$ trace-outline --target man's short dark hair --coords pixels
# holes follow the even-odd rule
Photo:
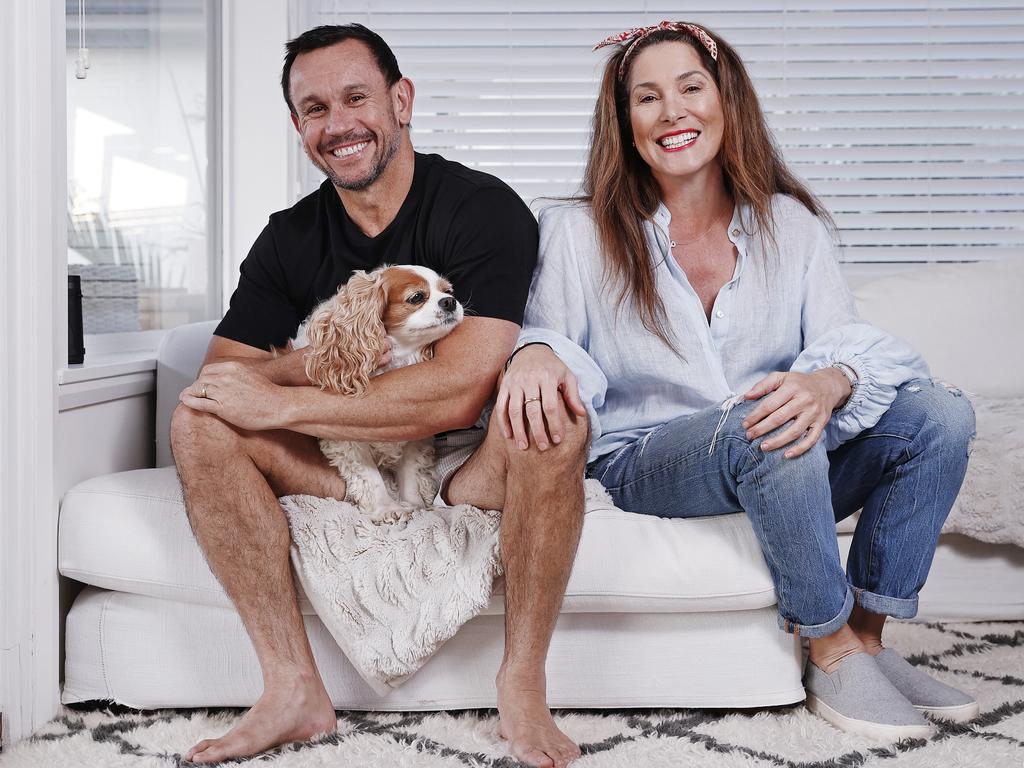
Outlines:
[[[389,87],[402,78],[395,55],[386,42],[376,33],[361,24],[354,23],[343,25],[323,25],[308,30],[286,44],[286,51],[281,80],[281,84],[285,100],[291,112],[296,113],[290,94],[290,73],[294,62],[298,55],[334,45],[352,39],[361,41],[369,47]]]

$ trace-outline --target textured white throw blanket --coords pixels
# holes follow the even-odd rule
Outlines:
[[[381,696],[402,683],[466,622],[488,605],[494,578],[501,572],[498,551],[500,513],[466,506],[436,507],[414,513],[410,521],[376,525],[349,503],[296,494],[279,500],[290,520],[293,542],[292,561],[306,595],[322,621],[362,678]]]
[[[971,396],[976,415],[977,433],[963,487],[943,529],[944,533],[958,533],[983,542],[1012,544],[1024,548],[1024,398],[997,399]]]
[[[409,521],[375,526],[350,503],[295,494],[279,499],[290,521],[293,542],[291,559],[306,595],[317,614],[362,678],[379,694],[385,695],[418,670],[464,623],[488,607],[495,578],[500,575],[499,536],[500,513],[467,506],[435,507],[415,512]],[[586,511],[611,508],[611,499],[597,480],[585,481]]]

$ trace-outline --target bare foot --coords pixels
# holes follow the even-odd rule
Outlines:
[[[497,676],[497,695],[499,715],[499,735],[509,741],[509,748],[515,758],[531,765],[546,768],[563,768],[581,755],[579,747],[557,728],[546,702],[546,688],[543,675],[539,679],[511,674],[503,669]]]
[[[287,742],[306,740],[316,735],[335,732],[337,723],[336,714],[319,678],[312,680],[290,682],[267,688],[257,702],[228,733],[217,739],[203,740],[190,749],[185,757],[186,761],[196,763],[214,763],[233,758],[250,756]]]

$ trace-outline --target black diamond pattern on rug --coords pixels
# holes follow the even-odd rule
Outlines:
[[[561,728],[579,743],[584,756],[573,765],[582,768],[700,765],[704,768],[835,768],[839,766],[1024,766],[1024,622],[934,624],[889,622],[885,641],[932,675],[979,698],[981,717],[968,725],[938,724],[933,738],[879,745],[838,731],[799,706],[757,710],[560,710],[556,717]],[[230,761],[230,765],[253,764],[293,768],[327,765],[510,768],[521,765],[509,756],[497,733],[497,717],[494,709],[451,712],[385,713],[339,712],[337,733],[307,742],[290,744],[250,760]],[[224,733],[240,716],[242,709],[137,711],[110,704],[70,709],[0,757],[1,768],[101,766],[136,768],[187,766],[181,756],[194,742]]]

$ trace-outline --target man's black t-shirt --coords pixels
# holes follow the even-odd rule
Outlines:
[[[497,178],[434,155],[416,154],[413,185],[394,220],[374,238],[367,237],[349,218],[330,180],[291,208],[272,215],[241,266],[239,284],[231,299],[229,309],[214,334],[262,349],[286,344],[316,305],[334,294],[356,269],[371,270],[385,263],[419,265],[434,269],[452,282],[455,295],[470,315],[498,318],[521,324],[528,291],[537,258],[538,232],[535,218],[515,192]]]

